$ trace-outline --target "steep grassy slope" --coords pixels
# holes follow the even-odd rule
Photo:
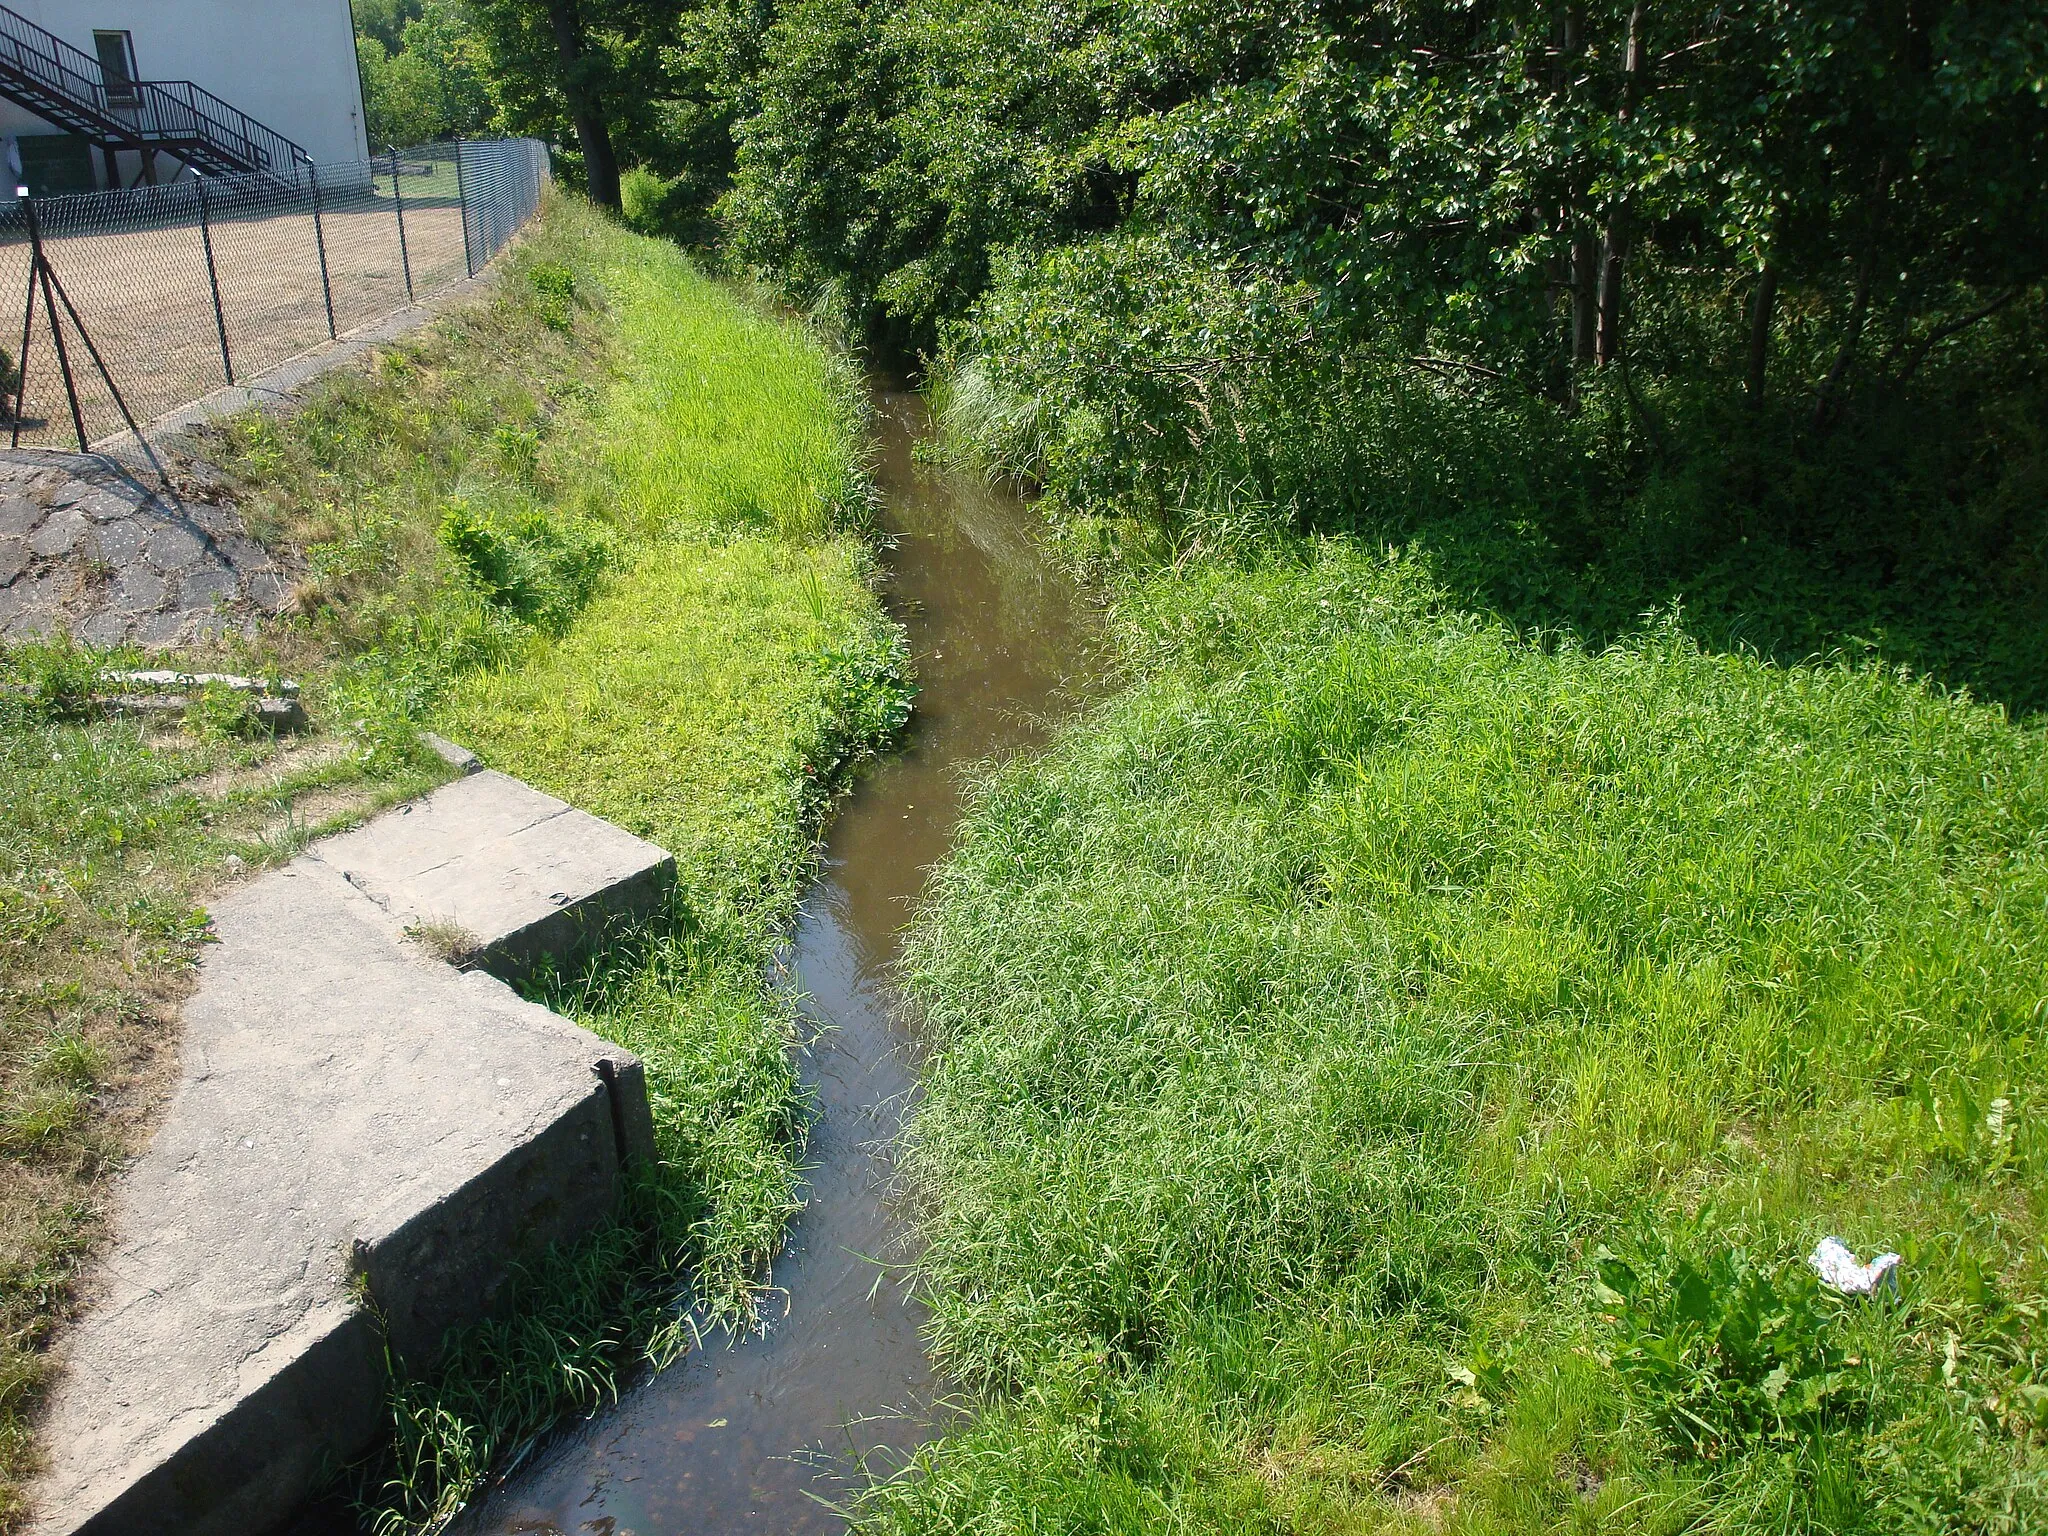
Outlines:
[[[555,197],[507,256],[489,297],[310,391],[295,415],[240,417],[210,445],[253,529],[303,568],[294,614],[218,660],[300,676],[317,731],[297,744],[247,738],[224,703],[181,731],[86,719],[78,705],[106,658],[64,647],[17,649],[0,660],[0,761],[26,793],[0,813],[0,996],[6,1020],[0,1103],[0,1529],[33,1453],[26,1426],[48,1339],[98,1229],[105,1182],[172,1078],[175,1003],[204,935],[208,887],[293,854],[313,832],[431,783],[446,770],[415,739],[424,724],[465,739],[492,762],[673,848],[683,875],[669,920],[630,936],[578,974],[546,978],[548,1000],[647,1056],[665,1162],[597,1239],[530,1277],[517,1319],[461,1337],[432,1376],[402,1372],[393,1395],[394,1445],[357,1483],[385,1525],[403,1529],[459,1504],[495,1457],[690,1336],[685,1311],[740,1321],[799,1196],[804,1110],[791,1057],[793,1015],[763,979],[829,796],[850,762],[890,736],[908,708],[899,638],[870,591],[857,381],[807,334],[701,277],[673,246],[632,236],[571,199]]]
[[[369,1495],[389,1530],[453,1510],[495,1460],[571,1406],[594,1407],[635,1364],[672,1358],[692,1337],[688,1311],[743,1324],[786,1222],[799,1206],[803,1108],[792,1060],[793,1012],[765,983],[771,950],[791,914],[827,798],[851,762],[889,739],[909,708],[900,638],[870,590],[856,380],[797,325],[764,317],[697,273],[676,248],[626,235],[581,213],[566,258],[533,253],[600,306],[611,333],[611,376],[552,425],[554,488],[536,505],[522,485],[466,488],[443,515],[441,539],[493,602],[514,610],[578,549],[596,549],[587,599],[557,619],[544,613],[484,663],[455,672],[427,710],[434,724],[500,767],[659,842],[677,855],[680,876],[668,920],[538,988],[549,1002],[646,1058],[663,1161],[614,1228],[534,1275],[504,1318],[463,1335],[430,1377],[402,1379],[395,1396],[397,1451]]]

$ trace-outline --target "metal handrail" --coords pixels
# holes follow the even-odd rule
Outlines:
[[[283,173],[311,160],[303,148],[192,81],[146,81],[137,83],[136,128],[146,138],[197,142],[223,149],[255,169]]]
[[[254,170],[297,176],[299,165],[311,163],[309,155],[295,143],[192,81],[129,81],[118,98],[110,95],[99,60],[0,4],[0,59],[82,110],[120,126],[134,141],[205,145],[220,150]]]
[[[19,68],[50,88],[84,102],[94,110],[104,113],[107,103],[102,69],[97,59],[5,6],[0,6],[0,37],[7,45],[5,53]]]

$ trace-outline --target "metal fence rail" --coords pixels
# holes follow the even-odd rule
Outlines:
[[[520,139],[443,143],[392,151],[368,161],[300,168],[291,180],[266,174],[200,177],[162,186],[0,204],[0,347],[7,355],[0,400],[14,444],[84,445],[192,402],[220,385],[248,379],[339,334],[381,318],[482,269],[535,212],[549,170],[545,145]]]

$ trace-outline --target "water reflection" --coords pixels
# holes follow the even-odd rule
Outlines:
[[[788,959],[793,984],[810,996],[804,1011],[823,1031],[806,1064],[822,1110],[812,1134],[810,1203],[774,1269],[779,1315],[764,1339],[712,1346],[630,1393],[618,1407],[565,1434],[461,1522],[463,1532],[636,1536],[689,1531],[806,1533],[844,1530],[831,1505],[862,1457],[891,1465],[926,1435],[939,1390],[920,1346],[921,1307],[905,1290],[899,1224],[886,1198],[887,1152],[914,1084],[906,1035],[887,986],[899,934],[929,867],[945,850],[959,813],[961,767],[1030,743],[1082,662],[1088,622],[1072,586],[1033,541],[1034,513],[1004,492],[914,463],[911,448],[928,424],[914,396],[880,395],[882,524],[895,538],[888,598],[907,628],[921,686],[918,712],[903,752],[871,772],[834,818],[822,878],[805,904]]]

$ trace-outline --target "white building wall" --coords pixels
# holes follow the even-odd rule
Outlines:
[[[8,0],[11,9],[92,56],[94,30],[124,30],[131,33],[138,79],[191,81],[300,145],[319,163],[365,159],[368,151],[349,0]],[[0,99],[0,133],[47,133],[51,125]]]

